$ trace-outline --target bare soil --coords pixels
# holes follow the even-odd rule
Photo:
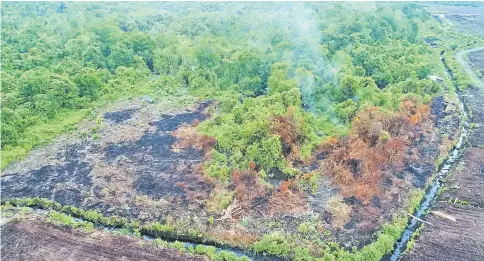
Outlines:
[[[440,196],[440,200],[452,202],[464,202],[460,204],[469,204],[478,207],[484,207],[484,148],[471,147],[466,150],[461,163],[457,169],[457,173],[451,176],[447,182],[446,189]]]
[[[77,260],[81,261],[94,260],[98,261],[117,260],[147,260],[157,261],[164,260],[169,261],[200,260],[206,260],[202,257],[186,255],[181,253],[177,250],[157,247],[143,246],[141,240],[131,237],[119,235],[115,235],[107,232],[97,231],[88,234],[81,232],[59,227],[38,221],[22,221],[8,223],[2,227],[1,236],[1,260],[36,261],[44,260],[51,261]]]
[[[480,50],[482,51],[474,52],[470,53],[469,55],[469,59],[471,62],[473,67],[478,70],[482,78],[483,75],[484,77],[484,50]]]
[[[433,225],[426,225],[423,231],[415,241],[415,246],[409,254],[403,256],[402,261],[433,261],[437,260],[470,261],[477,261],[484,260],[484,213],[483,209],[470,206],[454,205],[450,203],[437,203],[432,210],[439,210],[454,217],[458,220],[455,222],[431,214],[425,219]]]
[[[483,104],[484,98],[484,89],[473,87],[474,88],[469,88],[464,92],[463,99],[469,106],[472,111],[472,116],[474,124],[471,134],[469,138],[469,146],[476,147],[484,147],[484,102]]]

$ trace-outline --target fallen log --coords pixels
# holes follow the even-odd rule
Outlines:
[[[457,220],[456,218],[452,216],[439,211],[431,211],[431,213],[437,216],[450,220],[454,222],[458,221]]]
[[[414,218],[418,221],[422,222],[429,225],[433,225],[431,223],[423,220],[409,213],[406,214],[408,215],[413,218]]]

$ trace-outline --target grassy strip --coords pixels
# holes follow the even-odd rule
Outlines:
[[[452,73],[453,81],[454,83],[460,91],[462,91],[466,89],[471,86],[472,86],[473,82],[472,80],[466,72],[462,67],[456,58],[457,52],[455,51],[450,50],[446,50],[446,51],[443,56],[443,60],[447,65],[449,69]]]

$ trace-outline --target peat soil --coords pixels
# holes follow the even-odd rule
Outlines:
[[[1,260],[15,260],[24,261],[39,260],[52,261],[77,260],[81,261],[94,260],[100,261],[115,260],[177,261],[194,260],[206,260],[202,257],[183,254],[177,250],[150,246],[142,246],[142,240],[133,237],[120,235],[102,231],[95,231],[90,234],[68,228],[62,228],[54,225],[39,221],[20,221],[6,223],[1,229]]]
[[[414,248],[407,253],[401,260],[417,260],[422,261],[429,260],[484,260],[484,132],[484,90],[473,87],[466,90],[462,96],[465,103],[469,105],[472,112],[472,119],[475,124],[469,137],[468,145],[458,167],[451,173],[439,198],[432,210],[440,211],[457,218],[455,222],[432,214],[427,216],[425,220],[433,224],[426,226],[415,240]]]

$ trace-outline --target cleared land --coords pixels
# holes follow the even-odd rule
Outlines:
[[[475,68],[476,73],[482,78],[484,77],[484,48],[481,49],[481,50],[474,52],[469,55],[469,59],[473,68]]]
[[[113,260],[177,261],[188,260],[204,260],[204,258],[182,254],[178,251],[173,249],[164,249],[152,247],[144,247],[140,244],[141,240],[132,237],[112,234],[106,232],[98,231],[88,234],[68,229],[64,229],[48,224],[40,222],[19,221],[21,222],[11,222],[2,227],[1,239],[2,243],[1,248],[2,256],[2,260],[13,260],[38,261],[42,260],[51,261],[77,260],[81,261],[94,260],[102,261]]]

